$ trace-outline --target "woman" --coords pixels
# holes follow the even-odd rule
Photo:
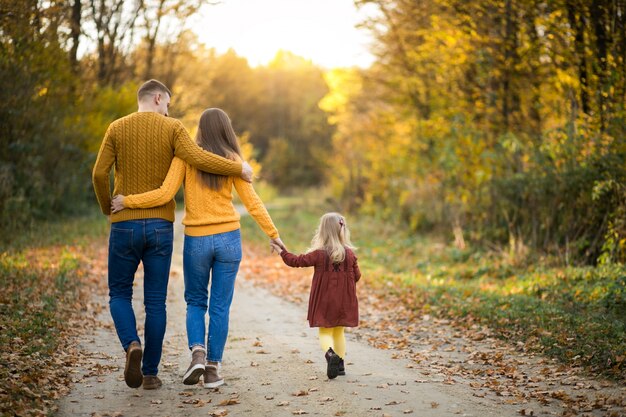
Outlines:
[[[183,384],[195,385],[204,374],[204,386],[212,389],[223,384],[224,380],[219,372],[228,332],[229,312],[233,296],[235,281],[242,255],[239,215],[232,202],[232,191],[233,185],[250,214],[273,243],[283,246],[276,228],[262,202],[250,184],[240,178],[206,173],[198,170],[178,158],[174,158],[162,186],[155,190],[137,195],[115,196],[112,203],[113,212],[128,208],[144,208],[160,206],[171,200],[184,181],[185,215],[182,222],[185,226],[184,261],[185,298],[187,305],[186,327],[192,358],[191,363],[183,378]],[[210,152],[234,160],[242,160],[239,144],[229,118],[225,112],[215,107],[204,111],[200,118],[196,140],[199,146]],[[207,312],[208,286],[210,276],[212,276],[210,299],[208,305],[209,322],[207,339],[205,331],[205,316]]]

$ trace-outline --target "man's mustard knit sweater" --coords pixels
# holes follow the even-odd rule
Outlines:
[[[231,176],[220,190],[214,190],[207,187],[199,177],[199,171],[178,158],[174,158],[169,171],[162,186],[152,191],[136,195],[124,196],[124,206],[130,208],[146,208],[160,205],[172,199],[184,180],[185,216],[182,221],[185,226],[185,234],[189,236],[205,236],[232,231],[240,228],[240,216],[232,202],[232,192],[233,186],[250,214],[269,238],[277,238],[279,234],[262,202],[251,185],[240,178]]]
[[[117,222],[134,219],[157,218],[174,221],[175,202],[171,198],[156,207],[124,210],[118,213],[111,214],[111,197],[109,179],[110,168],[115,165],[114,187],[113,194],[125,195],[142,193],[160,187],[166,176],[175,155],[201,170],[223,175],[240,176],[242,171],[242,164],[205,151],[194,142],[181,122],[176,119],[167,117],[153,112],[137,112],[117,120],[110,125],[103,140],[93,171],[93,183],[95,192],[102,211],[106,215],[111,215],[111,222]]]

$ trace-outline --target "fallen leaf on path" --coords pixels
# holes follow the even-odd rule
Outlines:
[[[345,415],[347,413],[344,411],[338,411],[333,415],[335,416],[339,416],[337,417]]]
[[[312,380],[316,380],[319,378],[316,376],[311,376],[307,379]]]
[[[402,402],[395,401],[397,400],[393,400],[384,404],[387,405],[397,405],[401,403]]]
[[[286,406],[290,404],[290,402],[288,401],[282,401],[278,403],[277,406]]]
[[[258,367],[259,365],[259,364],[253,361],[250,363],[251,368],[252,367]]]
[[[299,409],[301,410],[296,410],[292,411],[292,414],[295,415],[301,415],[308,414],[308,412],[304,410],[303,410]]]
[[[151,404],[161,404],[164,402],[161,400],[151,400]]]
[[[304,396],[308,395],[308,392],[303,390],[302,390],[292,393],[292,396]]]
[[[211,412],[209,412],[209,416],[214,417],[222,417],[228,415],[228,411],[224,409],[219,409]]]
[[[377,410],[375,411],[379,410],[382,410],[382,407],[378,406],[374,407],[370,407],[370,410]]]
[[[413,410],[409,409],[405,409],[407,410],[403,410],[403,414],[409,414],[413,413]]]
[[[271,382],[269,382],[265,381],[267,382],[262,382],[261,384],[262,386],[266,386],[271,385]]]
[[[266,351],[262,349],[257,351],[256,350],[256,354],[269,354],[271,353]]]
[[[308,391],[311,392],[315,392],[319,390],[319,388],[315,387],[310,388]]]
[[[526,409],[522,409],[518,411],[520,415],[525,416],[534,416],[534,410]]]
[[[268,395],[267,394],[264,398],[267,400],[273,400],[274,398],[274,396]]]
[[[254,347],[262,347],[263,345],[261,341],[260,340],[256,340],[253,344]]]
[[[197,407],[201,407],[207,404],[212,402],[212,399],[205,400],[197,398],[193,399],[189,399],[185,400],[182,401],[183,404],[192,404],[196,406]]]
[[[177,395],[184,396],[188,397],[193,396],[193,392],[189,392],[185,391],[183,392],[179,392],[179,394]]]
[[[219,406],[228,406],[237,404],[241,404],[240,403],[239,399],[235,398],[231,398],[224,400],[219,403]]]
[[[299,349],[292,349],[291,352],[293,354],[295,354],[300,353]]]
[[[93,397],[96,399],[104,399],[104,395],[100,394],[96,395]]]
[[[183,404],[196,404],[201,400],[197,398],[193,399],[187,399],[182,401]]]
[[[436,402],[432,401],[434,402],[431,402],[431,408],[437,408],[440,404]]]
[[[334,400],[334,398],[332,397],[324,397],[320,400],[324,402],[329,402]]]

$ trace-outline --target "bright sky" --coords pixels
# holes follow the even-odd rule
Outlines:
[[[371,38],[367,30],[354,27],[373,9],[357,10],[352,0],[223,0],[221,4],[209,6],[205,5],[192,22],[192,28],[198,35],[201,42],[221,53],[231,48],[239,55],[247,58],[252,66],[263,65],[270,61],[279,49],[288,50],[326,68],[355,66],[366,67],[372,63],[374,58],[367,50]]]

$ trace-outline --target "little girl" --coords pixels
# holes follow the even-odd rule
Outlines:
[[[292,267],[307,267],[314,266],[314,274],[311,287],[307,318],[311,327],[319,327],[319,338],[327,363],[327,375],[330,380],[345,374],[344,360],[346,349],[344,327],[356,327],[358,323],[358,302],[356,294],[356,283],[361,277],[360,272],[350,239],[350,235],[344,217],[337,213],[326,213],[321,219],[310,248],[305,255],[294,255],[275,243],[271,243],[273,250],[279,252],[285,264]]]

